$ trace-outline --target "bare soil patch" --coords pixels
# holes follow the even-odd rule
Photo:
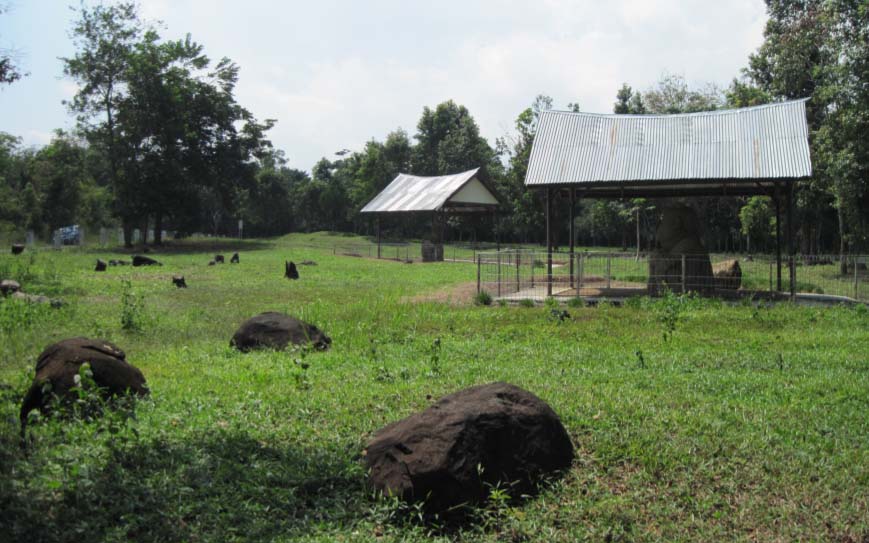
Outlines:
[[[407,297],[402,301],[408,301],[412,303],[422,303],[431,302],[442,303],[454,306],[468,306],[473,305],[473,299],[476,294],[477,282],[468,282],[449,286],[433,291],[416,295],[411,297]]]

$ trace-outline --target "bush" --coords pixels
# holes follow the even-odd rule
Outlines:
[[[480,292],[475,295],[474,300],[475,305],[479,305],[488,306],[492,304],[493,300],[492,296],[485,290],[481,290]]]

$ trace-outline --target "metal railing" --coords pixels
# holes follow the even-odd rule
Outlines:
[[[705,255],[673,255],[665,256],[619,252],[577,252],[571,257],[569,253],[519,249],[508,249],[500,251],[479,253],[475,258],[477,270],[477,289],[486,291],[497,298],[540,300],[550,296],[563,297],[615,297],[637,295],[658,295],[667,290],[678,292],[692,291],[711,296],[734,297],[756,294],[767,294],[772,296],[817,295],[869,302],[869,255],[846,255],[843,260],[831,255],[783,257],[780,270],[774,256],[765,255],[752,257],[719,254]],[[791,273],[794,279],[791,293]]]

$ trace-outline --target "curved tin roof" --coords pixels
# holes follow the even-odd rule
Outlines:
[[[664,185],[675,187],[689,182],[694,185],[716,185],[718,180],[770,180],[808,177],[812,174],[804,99],[747,108],[677,115],[615,115],[546,111],[542,112],[533,145],[525,181],[526,186],[540,186],[561,184]]]
[[[361,213],[396,212],[413,212],[436,211],[443,209],[450,199],[465,187],[475,181],[479,168],[451,175],[428,177],[410,175],[401,173],[373,199],[361,209]],[[480,183],[483,191],[479,202],[467,196],[454,204],[458,206],[493,206],[492,201],[498,200],[485,185]]]

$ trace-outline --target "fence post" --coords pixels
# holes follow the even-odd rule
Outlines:
[[[606,288],[609,290],[611,287],[611,261],[612,253],[607,253],[606,272]]]
[[[681,283],[682,293],[686,293],[686,255],[682,253],[681,258]]]
[[[773,290],[773,263],[771,260],[769,263],[769,291],[772,292]]]
[[[577,292],[577,296],[579,296],[580,290],[582,286],[584,275],[584,253],[580,252],[578,255],[579,262],[578,265],[578,276],[576,288]]]
[[[790,279],[790,292],[791,300],[795,302],[796,296],[796,284],[797,280],[796,273],[796,259],[794,254],[789,255]]]
[[[856,254],[853,258],[854,280],[854,300],[858,300],[858,260]]]
[[[520,279],[521,261],[520,252],[517,248],[515,255],[516,274],[517,288],[517,294],[521,289],[521,279]]]
[[[481,258],[478,254],[476,257],[477,263],[477,294],[479,295],[481,291]]]
[[[499,250],[497,253],[497,294],[500,298],[501,294],[501,253]]]
[[[533,289],[535,285],[534,274],[534,267],[535,259],[533,250],[531,250],[530,255],[531,255],[529,259],[530,269],[530,285],[532,289]]]

